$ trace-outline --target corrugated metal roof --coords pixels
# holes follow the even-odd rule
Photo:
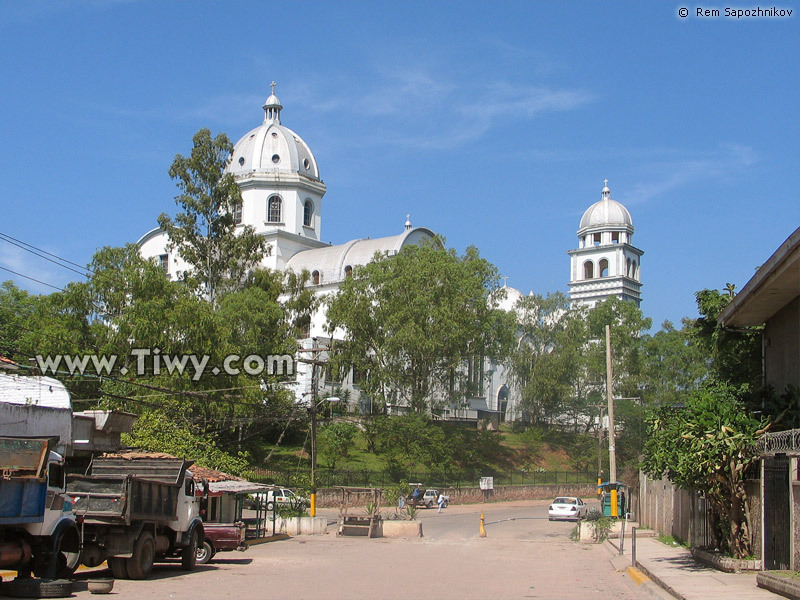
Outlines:
[[[43,406],[43,407],[71,409],[72,407],[69,393],[62,383],[54,378],[43,376],[30,376],[6,373],[0,373],[0,402],[15,404]]]
[[[235,481],[227,481],[209,482],[209,492],[214,493],[251,493],[266,492],[277,487],[273,485],[262,484],[241,480]]]

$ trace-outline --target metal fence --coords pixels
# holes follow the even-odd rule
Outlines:
[[[421,483],[427,486],[448,487],[457,488],[478,486],[481,477],[494,477],[494,486],[505,485],[595,484],[597,480],[596,474],[583,472],[565,471],[495,471],[491,470],[447,471],[360,470],[354,469],[332,469],[318,468],[316,478],[318,488],[341,486],[385,487],[397,484],[402,480],[412,483]],[[297,479],[298,471],[276,471],[261,469],[254,469],[247,474],[247,478],[256,482],[271,483],[292,486]],[[307,479],[308,471],[304,469],[301,476]]]

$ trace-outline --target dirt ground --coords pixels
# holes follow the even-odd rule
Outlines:
[[[439,599],[511,599],[518,598],[631,600],[644,597],[632,580],[612,567],[607,546],[579,544],[568,539],[573,523],[547,521],[547,501],[451,506],[438,514],[436,509],[420,511],[424,537],[412,539],[341,537],[335,535],[336,512],[329,509],[319,512],[330,519],[329,534],[322,536],[303,536],[254,546],[244,553],[219,553],[213,561],[186,574],[177,563],[156,566],[149,581],[117,581],[112,594],[120,599],[190,598],[196,600],[235,598],[267,598],[345,600],[377,599],[390,600],[426,596]],[[100,569],[80,572],[75,587],[75,596],[88,596],[86,579],[110,574]],[[487,538],[478,537],[481,509],[485,514]]]

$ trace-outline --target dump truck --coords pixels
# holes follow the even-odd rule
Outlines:
[[[197,549],[205,539],[204,530],[200,515],[201,498],[195,496],[195,482],[189,467],[194,463],[180,458],[133,454],[100,457],[93,460],[86,475],[68,475],[67,490],[74,504],[74,511],[83,533],[82,564],[88,567],[96,567],[106,560],[116,579],[146,579],[156,562],[169,557],[180,556],[183,570],[191,570],[195,567]]]
[[[65,491],[64,460],[61,455],[51,450],[58,442],[58,437],[24,437],[0,436],[0,568],[18,571],[15,581],[2,584],[2,592],[7,595],[34,595],[38,592],[53,597],[70,594],[71,585],[69,581],[57,579],[70,576],[79,565],[80,537],[71,501]]]

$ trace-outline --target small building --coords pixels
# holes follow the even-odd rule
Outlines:
[[[736,295],[720,315],[718,321],[727,327],[743,328],[763,326],[762,338],[764,383],[780,394],[788,390],[800,388],[800,228],[798,228],[757,271],[740,293]],[[760,441],[761,461],[761,527],[755,538],[760,541],[762,562],[764,569],[800,569],[800,456],[800,429],[765,434]]]

